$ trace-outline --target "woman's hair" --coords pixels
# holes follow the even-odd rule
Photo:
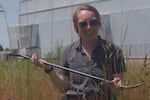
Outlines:
[[[92,7],[94,6],[86,5],[82,5],[78,7],[74,13],[73,17],[73,21],[74,27],[76,32],[78,33],[78,14],[79,14],[81,10],[86,10],[90,11],[94,13],[99,23],[98,22],[99,26],[101,26],[100,15],[96,8]]]

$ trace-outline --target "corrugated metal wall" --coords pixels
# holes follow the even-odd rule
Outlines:
[[[72,21],[71,20],[73,12],[77,6],[81,3],[85,3],[90,4],[96,7],[102,15],[104,15],[108,17],[104,22],[109,21],[110,26],[108,27],[111,29],[109,29],[112,35],[113,42],[119,45],[125,45],[124,54],[127,54],[129,50],[131,54],[131,57],[145,57],[145,53],[146,54],[150,55],[150,45],[149,47],[150,42],[149,38],[150,36],[149,32],[150,30],[149,25],[150,27],[150,20],[149,22],[150,14],[150,1],[148,0],[41,0],[31,0],[27,1],[24,1],[20,2],[20,8],[19,23],[22,25],[39,24],[40,45],[41,47],[42,54],[46,53],[54,48],[57,40],[62,41],[64,45],[66,45],[73,41],[77,39],[77,38],[76,34],[72,25]],[[105,33],[101,35],[105,38]],[[141,47],[146,49],[142,49],[142,53],[141,51]],[[108,25],[103,24],[105,25],[103,26],[108,26]],[[138,52],[138,54],[136,53],[134,52]]]

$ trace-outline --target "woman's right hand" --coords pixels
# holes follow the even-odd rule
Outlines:
[[[31,61],[36,65],[41,67],[45,67],[47,66],[43,63],[45,62],[39,59],[38,58],[36,54],[33,54],[31,57]]]

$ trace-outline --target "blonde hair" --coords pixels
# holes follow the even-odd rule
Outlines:
[[[73,17],[73,21],[74,27],[76,32],[78,33],[78,14],[79,14],[81,10],[88,10],[94,13],[98,21],[99,26],[101,26],[100,15],[96,8],[92,7],[94,6],[86,5],[82,5],[78,7],[74,13]]]

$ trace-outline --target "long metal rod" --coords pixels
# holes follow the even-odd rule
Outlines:
[[[102,81],[106,83],[112,83],[110,81],[99,77],[95,76],[85,73],[75,70],[65,67],[55,64],[47,62],[47,61],[40,59],[39,60],[43,61],[44,64],[49,66],[54,67],[65,70],[71,72],[85,76],[91,78],[96,79]],[[16,54],[18,55],[10,54],[10,56],[17,56],[22,57],[26,59],[31,59],[29,58],[31,57],[22,55]]]
[[[39,60],[43,61],[44,64],[49,66],[54,67],[68,71],[78,74],[91,78],[99,80],[105,83],[109,84],[112,82],[106,79],[95,76],[85,73],[75,70],[65,67],[55,64],[47,62],[47,61],[40,59]],[[127,86],[120,86],[121,89],[130,89],[138,87],[143,85],[145,83],[138,83],[138,84]],[[17,54],[10,54],[7,56],[15,56],[22,57],[26,59],[30,59],[30,56],[28,56]]]

